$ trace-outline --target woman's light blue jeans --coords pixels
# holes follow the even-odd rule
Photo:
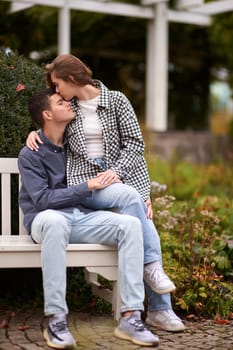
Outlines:
[[[146,205],[137,190],[130,186],[120,183],[109,185],[104,189],[92,191],[92,196],[88,197],[82,204],[93,209],[109,209],[118,208],[120,213],[134,216],[139,219],[142,225],[144,248],[144,264],[160,261],[162,265],[162,256],[161,251],[160,238],[152,220],[149,220],[146,215]],[[171,309],[171,301],[170,294],[159,295],[152,291],[150,287],[146,285],[146,290],[148,297],[148,307],[150,311],[157,310],[164,310]]]
[[[74,208],[72,212],[68,212],[53,210],[46,210],[37,214],[32,223],[31,234],[34,241],[41,244],[41,251],[45,314],[50,315],[60,313],[68,313],[68,309],[66,301],[66,248],[68,243],[88,243],[112,245],[117,245],[119,251],[118,256],[119,286],[121,302],[121,312],[129,310],[143,310],[144,295],[143,272],[143,238],[140,220],[131,216],[118,214],[108,211],[97,211],[86,214]]]

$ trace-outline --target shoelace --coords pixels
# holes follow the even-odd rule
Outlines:
[[[158,282],[164,279],[167,279],[168,278],[163,269],[161,268],[163,267],[157,267],[157,268],[152,270],[150,274],[150,277],[154,280]]]
[[[135,328],[136,331],[142,331],[146,330],[146,328],[142,320],[138,319],[140,320],[135,320],[135,319],[131,321],[130,324],[132,324]]]
[[[60,322],[52,323],[51,327],[52,325],[53,332],[56,332],[63,333],[67,331],[67,323],[64,321],[58,321]]]
[[[181,320],[179,318],[172,310],[168,309],[169,310],[165,310],[165,312],[168,316],[170,319],[171,321],[171,319],[176,320]]]

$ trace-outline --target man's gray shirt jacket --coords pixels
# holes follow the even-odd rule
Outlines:
[[[67,211],[71,212],[74,207],[85,213],[91,212],[92,210],[85,208],[82,204],[86,197],[91,196],[92,192],[88,190],[87,182],[67,188],[66,177],[66,142],[62,148],[55,145],[48,140],[42,131],[40,131],[40,136],[43,142],[40,146],[38,151],[33,151],[25,146],[20,152],[18,158],[18,165],[21,176],[22,185],[19,194],[19,203],[24,215],[24,225],[29,234],[30,233],[32,221],[39,212],[49,209]]]

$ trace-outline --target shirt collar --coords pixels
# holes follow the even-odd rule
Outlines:
[[[108,108],[109,104],[109,90],[101,81],[97,80],[93,80],[94,86],[100,89],[100,95],[98,105],[101,107]]]
[[[42,130],[38,130],[40,131],[38,132],[41,139],[46,146],[51,150],[56,153],[61,152],[66,148],[67,141],[65,137],[64,140],[64,147],[58,146],[52,143],[45,135]]]
[[[98,107],[101,108],[108,108],[110,103],[109,96],[109,90],[101,81],[97,80],[93,80],[93,84],[96,88],[100,89],[100,94],[98,102]],[[75,110],[75,107],[78,103],[79,102],[78,99],[74,98],[71,101],[72,106]]]

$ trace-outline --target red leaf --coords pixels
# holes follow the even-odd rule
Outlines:
[[[0,329],[3,329],[8,328],[8,321],[4,319],[5,320],[1,320],[3,321],[0,323]]]
[[[16,88],[16,92],[19,92],[25,89],[24,85],[21,83],[20,82]]]
[[[18,326],[17,329],[21,331],[24,331],[30,328],[28,325],[21,325],[23,326]]]
[[[216,319],[215,322],[217,324],[222,324],[220,325],[229,324],[232,323],[228,320],[220,319]]]

